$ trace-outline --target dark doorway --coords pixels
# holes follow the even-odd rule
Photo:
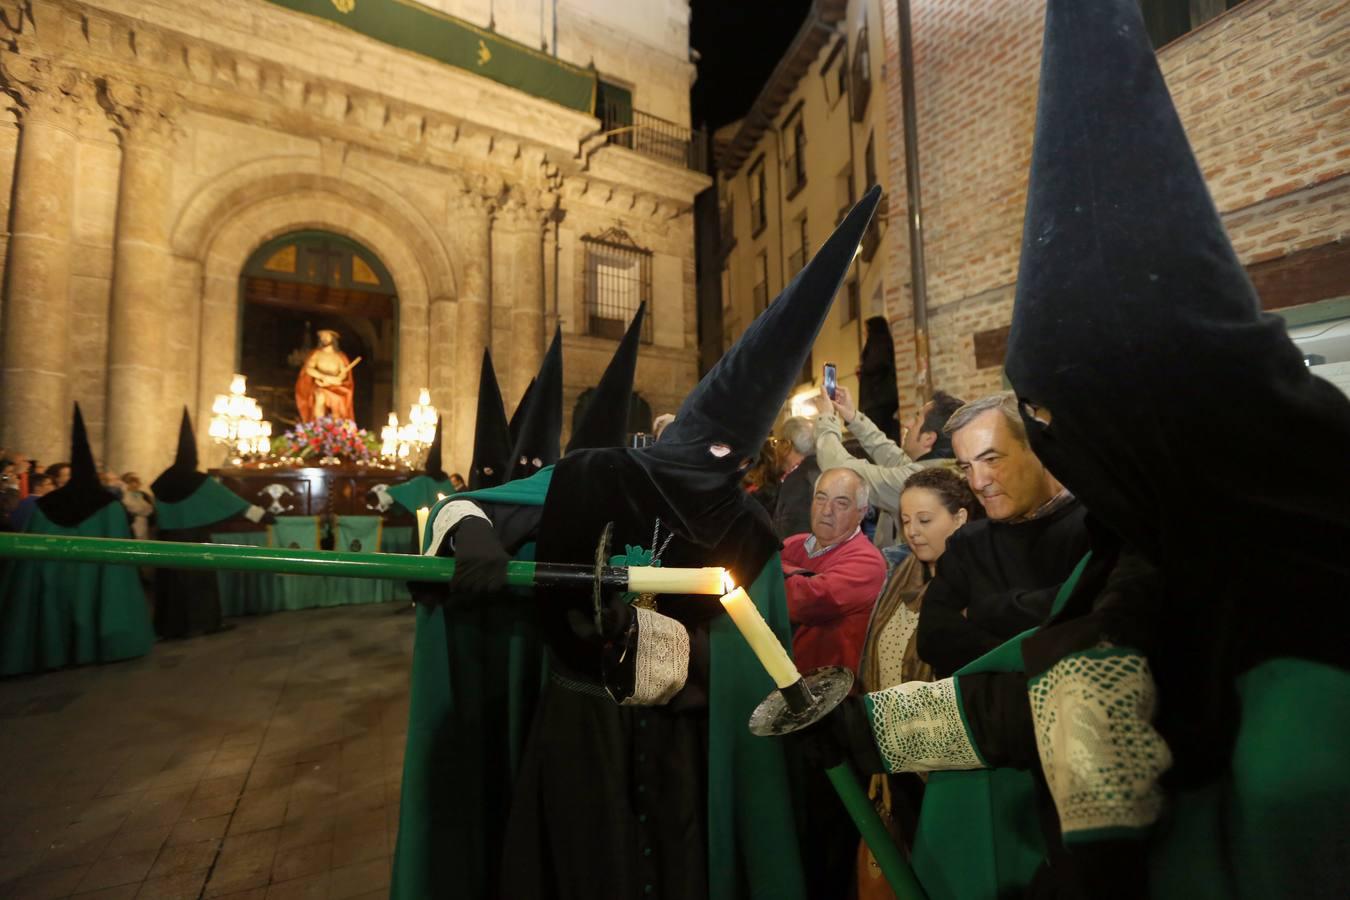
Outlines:
[[[393,405],[394,368],[397,351],[397,299],[392,278],[376,256],[359,243],[329,232],[305,231],[288,234],[263,244],[250,258],[241,274],[242,320],[239,371],[248,377],[249,391],[261,404],[264,417],[286,428],[299,419],[293,390],[299,369],[315,346],[317,331],[329,328],[339,334],[339,348],[350,358],[363,360],[353,369],[355,417],[359,426],[377,429]]]

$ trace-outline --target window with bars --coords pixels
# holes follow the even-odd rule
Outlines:
[[[796,223],[798,245],[789,256],[789,264],[790,276],[799,272],[804,266],[809,257],[809,240],[806,216],[802,216]]]
[[[652,253],[637,244],[625,230],[615,227],[599,235],[582,237],[582,244],[585,251],[585,295],[586,334],[616,340],[622,337],[641,303],[647,300],[649,309],[643,323],[641,341],[651,344],[653,315],[650,306],[652,290]]]
[[[753,291],[754,314],[758,315],[767,307],[768,299],[768,269],[766,252],[760,252],[755,258],[755,274],[756,280]]]
[[[789,116],[784,126],[785,139],[784,148],[784,168],[788,199],[796,195],[806,184],[805,150],[806,136],[802,113],[802,106],[799,102],[797,107]]]
[[[757,236],[767,225],[765,198],[766,188],[764,165],[764,157],[762,156],[753,163],[748,172],[748,187],[750,199],[750,209],[752,232],[752,236]]]
[[[872,86],[871,81],[869,33],[867,25],[863,25],[857,34],[851,68],[851,113],[854,121],[861,122],[865,117]]]

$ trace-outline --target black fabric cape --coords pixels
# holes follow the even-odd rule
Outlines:
[[[690,677],[683,691],[664,707],[621,707],[602,691],[599,647],[576,638],[567,625],[567,609],[590,610],[590,593],[555,591],[537,605],[550,651],[551,679],[541,699],[519,778],[504,850],[503,897],[572,900],[657,896],[671,900],[703,900],[713,894],[708,876],[709,622],[722,611],[714,598],[661,596],[657,611],[681,620],[691,631]],[[614,523],[613,549],[621,554],[627,544],[650,549],[656,517],[661,517],[662,535],[677,531],[660,559],[669,566],[727,565],[747,585],[779,549],[764,515],[751,500],[740,505],[714,547],[693,541],[645,470],[632,463],[632,450],[600,450],[565,458],[557,465],[540,525],[538,560],[576,562],[594,558],[596,537],[608,522]],[[755,889],[777,896],[756,878]]]

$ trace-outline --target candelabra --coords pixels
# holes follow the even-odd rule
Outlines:
[[[246,395],[246,376],[234,374],[227,394],[215,395],[208,432],[213,441],[227,448],[228,452],[240,461],[245,457],[265,456],[270,453],[271,445],[272,422],[262,419],[262,411],[256,400]]]
[[[381,455],[387,461],[411,467],[421,466],[425,461],[425,456],[434,439],[438,410],[430,404],[429,391],[424,388],[419,391],[418,401],[411,406],[407,423],[400,425],[396,412],[391,412],[387,423],[381,431]]]

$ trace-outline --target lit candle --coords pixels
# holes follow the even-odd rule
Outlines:
[[[738,587],[732,592],[721,597],[721,602],[732,620],[779,689],[787,688],[799,681],[801,676],[786,650],[760,614],[753,601],[743,588]]]
[[[628,590],[637,593],[666,594],[688,594],[719,595],[725,588],[725,569],[718,567],[690,568],[667,568],[650,566],[628,568]]]
[[[429,507],[421,507],[416,510],[417,536],[417,553],[422,554],[424,546],[424,538],[429,516]]]

